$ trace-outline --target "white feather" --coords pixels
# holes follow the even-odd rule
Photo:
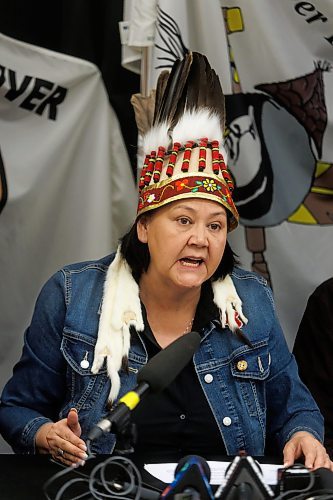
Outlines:
[[[179,142],[182,144],[189,140],[197,141],[199,138],[207,137],[209,141],[216,140],[221,143],[223,136],[221,128],[219,116],[214,111],[209,108],[203,108],[201,109],[189,110],[185,112],[175,127],[172,134],[173,138],[173,142]]]
[[[142,142],[142,146],[144,155],[150,154],[153,150],[157,151],[158,147],[161,146],[165,147],[166,150],[168,150],[170,143],[170,137],[168,133],[168,127],[169,129],[168,123],[164,122],[151,128],[143,138]]]

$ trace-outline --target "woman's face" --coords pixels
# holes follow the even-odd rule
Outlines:
[[[138,237],[141,242],[148,244],[150,255],[150,262],[147,274],[149,278],[155,280],[155,284],[187,288],[200,287],[202,283],[211,277],[222,259],[225,247],[227,234],[227,217],[225,208],[214,201],[193,198],[173,202],[159,209],[152,214],[139,220],[137,225]]]

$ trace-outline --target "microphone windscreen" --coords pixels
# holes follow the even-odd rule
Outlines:
[[[175,477],[172,483],[165,488],[160,497],[163,500],[171,500],[175,498],[199,498],[203,500],[213,499],[214,497],[211,487],[209,483],[210,477],[210,470],[208,464],[203,457],[196,455],[188,455],[180,460],[175,471]]]
[[[192,358],[200,343],[201,337],[197,332],[191,332],[183,336],[182,336],[170,344],[153,357],[149,361],[139,372],[137,378],[137,383],[146,382],[150,386],[150,390],[154,393],[164,390],[177,376]]]
[[[210,481],[211,475],[210,467],[209,466],[206,460],[202,457],[198,455],[187,455],[179,460],[175,470],[175,475],[179,472],[186,463],[190,461],[196,462],[196,463],[201,465],[203,471],[208,481]]]

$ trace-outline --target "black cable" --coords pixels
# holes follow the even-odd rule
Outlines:
[[[56,480],[62,476],[64,476],[69,473],[71,472],[75,472],[75,474],[80,476],[85,479],[87,479],[87,475],[78,471],[78,469],[71,466],[66,466],[60,462],[53,459],[50,459],[51,462],[55,463],[59,466],[63,467],[63,470],[60,471],[55,474],[50,478],[43,484],[43,492],[46,497],[47,500],[52,500],[52,498],[48,495],[47,490],[50,485]],[[96,457],[93,453],[88,453],[88,457],[86,461]]]
[[[141,475],[138,469],[132,461],[125,457],[115,456],[116,457],[111,457],[100,464],[96,465],[90,475],[89,488],[92,494],[97,494],[102,495],[103,498],[107,498],[121,500],[128,500],[128,495],[132,494],[131,499],[135,495],[134,500],[140,500],[141,489],[142,485]],[[125,472],[128,478],[128,481],[123,480],[121,484],[111,481],[106,481],[106,469],[110,464],[115,465],[121,470]],[[110,494],[106,494],[96,490],[94,486],[94,482],[100,483]],[[100,470],[100,481],[96,480],[96,475]],[[121,487],[121,491],[117,491],[117,487]],[[137,490],[135,494],[135,488]]]
[[[65,468],[58,472],[45,482],[43,486],[43,492],[48,500],[53,500],[48,493],[48,489],[54,481],[71,472],[80,477],[72,478],[63,484],[57,492],[54,500],[60,500],[69,487],[78,483],[87,483],[87,491],[71,498],[71,500],[78,500],[91,495],[97,500],[111,499],[120,500],[130,500],[128,499],[140,500],[142,485],[141,475],[138,469],[132,461],[126,457],[114,456],[95,466],[89,474],[79,472],[77,468],[70,467],[65,466],[58,461],[50,460]],[[125,474],[126,477],[120,481],[107,479],[107,467],[110,465],[116,465],[121,472]],[[89,454],[87,460],[96,457],[92,454]]]
[[[294,496],[289,499],[290,500],[332,500],[333,498],[333,490],[325,489],[321,489],[323,490],[317,490],[306,493],[302,493],[301,495]]]
[[[79,482],[83,482],[88,484],[88,479],[78,478],[73,478],[65,483],[58,491],[56,495],[55,500],[61,500],[62,496],[67,489],[74,484]],[[83,498],[89,493],[90,495],[89,491],[81,494],[75,497],[71,497],[71,500],[77,500],[81,498]]]

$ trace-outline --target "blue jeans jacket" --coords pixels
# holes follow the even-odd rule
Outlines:
[[[110,382],[105,369],[97,375],[91,374],[105,275],[113,257],[109,256],[97,261],[70,265],[55,274],[44,286],[38,298],[30,327],[26,330],[23,354],[2,394],[0,410],[0,431],[17,453],[35,453],[34,439],[36,432],[42,424],[64,418],[72,406],[78,410],[84,440],[92,426],[108,414],[107,399],[110,389]],[[310,393],[300,380],[294,358],[289,351],[275,313],[272,294],[264,279],[252,273],[236,268],[231,275],[243,305],[243,310],[249,321],[242,329],[253,344],[253,348],[243,345],[228,328],[223,329],[216,321],[211,323],[201,332],[202,338],[201,345],[194,357],[195,368],[205,395],[214,415],[228,454],[233,455],[243,450],[252,455],[263,455],[267,434],[276,439],[279,452],[295,431],[306,430],[322,442],[323,436],[323,419]],[[139,335],[133,335],[129,357],[129,372],[121,372],[121,386],[120,397],[136,385],[136,374],[147,361],[147,353]],[[92,451],[98,453],[111,453],[115,444],[115,435],[106,433],[102,438],[93,442]],[[240,371],[238,361],[247,361],[247,369]],[[89,367],[83,369],[81,362],[88,359]]]

